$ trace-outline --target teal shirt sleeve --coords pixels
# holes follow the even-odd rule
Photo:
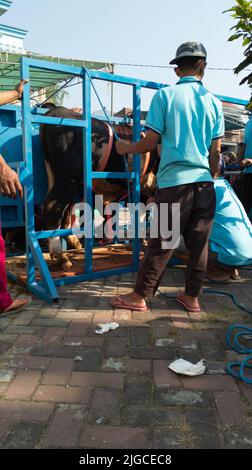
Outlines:
[[[152,100],[148,114],[146,120],[146,127],[150,128],[156,132],[160,134],[163,134],[165,130],[166,111],[166,107],[162,96],[161,90],[159,90],[154,96]]]
[[[225,124],[224,117],[222,109],[222,105],[220,102],[221,108],[218,109],[217,118],[216,122],[213,129],[213,139],[217,139],[224,136],[225,132]]]

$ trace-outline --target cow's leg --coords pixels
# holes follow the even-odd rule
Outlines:
[[[61,227],[63,229],[71,228],[71,224],[72,204],[69,204],[64,213],[63,219]],[[71,236],[67,236],[66,239],[70,248],[74,249],[78,249],[78,250],[82,249],[82,245],[80,241],[77,236],[73,235],[69,235]]]
[[[54,187],[49,193],[46,200],[44,208],[44,214],[45,228],[51,230],[56,230],[60,228],[64,215],[64,213],[69,203],[69,199],[66,203],[65,193],[64,198],[60,197],[60,192]],[[69,269],[72,265],[67,255],[62,252],[62,248],[59,236],[49,239],[49,245],[50,255],[53,262],[53,269]]]

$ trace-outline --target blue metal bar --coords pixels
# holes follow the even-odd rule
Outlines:
[[[83,68],[83,101],[84,119],[87,123],[86,127],[83,131],[83,165],[84,187],[84,202],[93,208],[93,196],[92,185],[93,181],[92,174],[92,132],[91,109],[91,83],[87,72]],[[93,257],[92,253],[93,247],[93,238],[89,238],[85,237],[85,268],[84,273],[91,275],[93,268]],[[91,224],[91,228],[90,233],[93,233],[93,217],[87,222]]]
[[[13,230],[13,222],[6,222],[2,223],[2,228],[12,228]],[[20,220],[22,221],[19,221],[15,222],[15,227],[22,227],[23,229],[24,225],[24,221]],[[3,217],[0,217],[0,221],[2,218]]]
[[[138,269],[135,270],[132,264],[131,266],[118,268],[102,271],[97,271],[71,277],[64,278],[54,279],[54,282],[56,286],[60,286],[68,284],[71,284],[93,280],[105,277],[109,277],[115,275],[130,273],[134,272]]]
[[[133,124],[134,122],[133,131],[133,140],[136,142],[140,140],[141,134],[141,87],[137,85],[133,87]],[[138,204],[140,201],[140,192],[141,190],[140,185],[141,163],[141,159],[140,155],[134,155],[133,162],[133,169],[136,175],[136,177],[133,183],[133,199],[135,204]],[[133,242],[133,258],[134,268],[138,270],[140,255],[140,240],[138,234],[139,223],[138,218],[138,211],[136,211],[135,224],[135,239]]]
[[[82,127],[82,128],[86,127],[87,123],[83,120],[74,119],[58,118],[51,117],[42,115],[35,115],[31,114],[31,118],[30,119],[32,123],[50,124],[55,125],[65,126],[78,127]]]
[[[146,81],[134,78],[130,78],[114,74],[109,74],[105,72],[90,70],[89,73],[92,78],[99,80],[105,80],[109,82],[115,82],[124,84],[129,85],[135,85],[139,87],[152,89],[157,90],[161,88],[169,86],[168,84],[158,83],[156,82]],[[242,99],[224,96],[215,94],[215,96],[219,98],[222,101],[244,106],[248,105],[248,101]]]
[[[12,168],[15,169],[25,168],[25,163],[23,162],[11,162],[7,164]]]
[[[107,178],[114,179],[135,179],[136,177],[136,176],[135,172],[131,173],[127,172],[92,172],[92,175],[93,179],[103,179]]]
[[[43,286],[41,281],[39,282],[35,282],[32,284],[28,286],[29,290],[36,296],[42,300],[50,304],[59,300],[58,298],[54,298],[54,299],[48,294]],[[23,282],[20,281],[17,276],[10,272],[8,272],[8,278],[18,284],[23,286]]]
[[[157,90],[166,86],[168,86],[169,85],[150,81],[146,81],[139,79],[135,78],[131,78],[119,75],[114,74],[110,74],[106,72],[91,70],[89,70],[89,74],[91,78],[99,80],[104,80],[110,82],[114,82],[123,84],[128,85],[135,85],[139,87],[148,88],[152,89]]]
[[[59,72],[59,73],[63,73],[73,75],[77,75],[81,76],[82,75],[82,71],[83,69],[78,67],[50,62],[34,59],[23,57],[22,60],[24,64],[24,66],[41,69]]]
[[[65,237],[73,235],[75,235],[74,230],[75,229],[59,229],[55,230],[48,230],[36,232],[36,236],[37,240],[42,239],[46,239],[60,236],[61,237]],[[84,235],[84,230],[82,233],[78,228],[78,234],[81,233]]]
[[[220,95],[214,95],[221,100],[221,101],[226,102],[243,106],[245,106],[249,103],[247,102],[249,101],[236,98],[229,97]]]
[[[36,282],[34,282],[34,283],[28,286],[30,291],[39,298],[44,301],[50,304],[51,304],[58,301],[59,299],[59,297],[52,298],[50,294],[48,294],[48,293],[43,286]]]
[[[42,282],[46,291],[50,298],[55,300],[59,298],[55,285],[48,267],[35,234],[29,233],[29,246],[34,259],[35,260],[42,279]],[[32,283],[28,282],[28,287],[32,286],[36,283],[36,279]]]
[[[24,88],[22,104],[22,121],[23,143],[23,160],[29,173],[29,177],[26,182],[25,191],[25,206],[26,228],[26,242],[27,264],[27,279],[29,285],[35,282],[35,262],[30,249],[29,242],[29,233],[34,232],[35,228],[34,207],[34,192],[33,169],[32,144],[32,134],[30,118],[30,83],[28,82]],[[29,80],[29,64],[21,57],[21,79],[25,79]]]

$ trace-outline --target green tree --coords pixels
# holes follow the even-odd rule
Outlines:
[[[61,89],[59,92],[58,89],[60,89],[62,85],[58,84],[50,86],[46,90],[46,97],[50,99],[48,100],[53,103],[57,106],[62,106],[64,102],[64,100],[69,94],[69,92],[65,89]]]
[[[248,66],[252,64],[252,0],[236,0],[236,5],[229,9],[223,13],[232,12],[231,16],[238,22],[230,29],[235,32],[229,37],[229,41],[239,40],[241,37],[243,40],[242,46],[246,48],[244,52],[245,59],[233,70],[238,75],[241,71],[245,70]],[[252,73],[250,73],[245,77],[244,77],[240,83],[241,85],[247,83],[252,89]]]

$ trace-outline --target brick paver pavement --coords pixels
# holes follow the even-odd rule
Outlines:
[[[242,358],[237,353],[228,349],[225,342],[226,330],[234,321],[252,326],[252,316],[236,308],[229,299],[210,294],[202,296],[203,313],[199,314],[186,314],[177,303],[158,294],[153,300],[146,314],[112,309],[108,301],[114,294],[127,292],[134,284],[134,274],[103,279],[88,283],[60,288],[61,299],[58,305],[49,306],[37,299],[24,312],[0,319],[0,448],[83,448],[90,449],[105,448],[143,449],[222,448],[252,448],[252,385],[246,385],[226,375],[225,368],[227,361]],[[207,371],[203,376],[191,378],[177,375],[168,369],[169,362],[180,357],[195,362],[203,358],[207,361]],[[226,286],[220,286],[221,290],[236,293],[239,300],[252,308],[251,271],[243,271],[243,279]],[[183,269],[170,269],[162,280],[162,291],[176,293],[183,284]],[[121,327],[100,337],[94,333],[98,322],[117,321]],[[12,286],[13,293],[20,292],[20,288]]]

